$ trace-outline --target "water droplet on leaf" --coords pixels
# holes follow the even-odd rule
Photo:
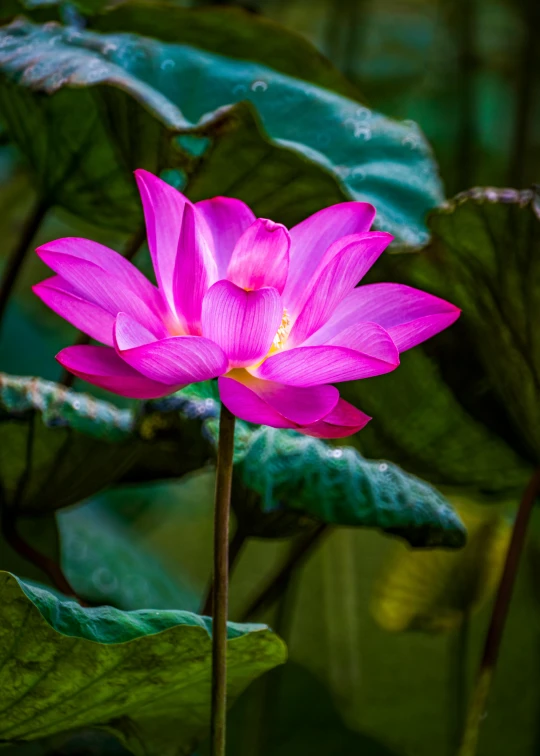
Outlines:
[[[115,591],[118,587],[118,581],[115,575],[108,569],[104,567],[101,567],[95,571],[92,577],[92,582],[97,589],[102,592],[110,592]]]
[[[366,177],[366,172],[362,167],[358,166],[357,165],[351,172],[352,177],[357,181],[361,181],[365,179]]]
[[[372,113],[368,108],[364,107],[360,107],[356,109],[355,114],[356,118],[362,120],[367,120],[372,117]]]
[[[409,146],[413,150],[417,149],[420,145],[420,141],[417,135],[413,134],[408,134],[403,138],[402,143],[405,146]]]
[[[258,80],[253,82],[251,86],[251,90],[254,92],[264,92],[268,89],[268,85],[265,81],[261,80]]]

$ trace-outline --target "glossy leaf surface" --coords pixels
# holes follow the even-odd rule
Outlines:
[[[174,756],[191,753],[197,739],[204,735],[209,720],[211,660],[211,621],[188,612],[144,610],[128,613],[108,607],[85,609],[38,586],[20,582],[8,573],[0,573],[1,611],[0,646],[3,650],[0,683],[2,687],[2,716],[0,726],[0,742],[32,740],[75,728],[95,726],[111,731],[135,754]],[[234,698],[259,674],[285,661],[286,650],[282,641],[265,626],[228,624],[229,695]]]

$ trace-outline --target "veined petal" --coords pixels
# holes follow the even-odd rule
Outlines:
[[[280,296],[274,288],[263,288],[256,291],[245,291],[229,281],[222,280],[214,284],[208,291],[203,301],[202,316],[203,334],[221,347],[227,355],[231,367],[245,367],[256,363],[265,357],[271,346],[282,319],[283,309]]]
[[[147,300],[140,298],[130,286],[129,281],[106,270],[99,265],[86,259],[62,252],[53,251],[50,245],[45,245],[37,250],[38,254],[45,263],[65,280],[81,297],[105,310],[115,317],[119,311],[124,311],[143,324],[157,337],[165,335],[166,331],[162,320]]]
[[[215,378],[227,370],[227,358],[220,347],[208,339],[195,336],[175,336],[147,342],[149,332],[141,328],[138,323],[121,312],[115,321],[114,334],[115,345],[118,355],[136,370],[152,380],[168,384],[187,384]]]
[[[306,299],[300,313],[295,321],[287,342],[287,349],[302,344],[331,317],[340,302],[354,287],[373,264],[388,245],[393,237],[383,232],[370,232],[366,234],[349,236],[339,240],[327,250],[319,269],[307,288]]]
[[[187,198],[173,187],[146,170],[137,169],[135,175],[141,197],[146,224],[148,244],[159,287],[174,314],[174,300],[173,287],[176,258],[184,208],[186,204],[191,204]]]
[[[221,401],[235,416],[247,422],[278,428],[294,428],[298,427],[292,421],[288,420],[247,386],[231,378],[219,377],[218,382]]]
[[[113,329],[115,317],[111,313],[81,297],[73,287],[59,276],[55,276],[33,286],[34,293],[50,308],[68,322],[89,336],[109,346],[113,346]]]
[[[117,252],[103,245],[85,238],[67,237],[48,242],[37,248],[36,252],[43,259],[44,253],[63,254],[91,262],[97,265],[106,272],[124,281],[126,286],[141,299],[147,302],[149,306],[157,305],[158,312],[160,302],[157,290],[151,283],[132,263]]]
[[[391,361],[346,347],[333,345],[323,346],[304,346],[280,352],[264,361],[259,367],[250,371],[258,377],[295,386],[313,386],[322,384],[361,379],[383,374],[394,370],[399,363],[398,359]],[[382,348],[379,342],[376,347]]]
[[[345,329],[328,341],[326,344],[336,346],[345,347],[362,353],[396,366],[399,364],[399,352],[388,332],[381,326],[375,323],[364,322],[364,323]]]
[[[312,424],[326,417],[335,407],[339,398],[339,392],[335,387],[328,385],[307,388],[283,385],[275,382],[261,380],[243,370],[236,370],[227,376],[219,379],[220,395],[223,401],[233,414],[249,422],[269,424],[267,420],[261,419],[264,414],[270,418],[269,409],[277,416],[271,424],[275,427],[294,427]]]
[[[65,369],[82,379],[94,385],[122,396],[141,399],[151,399],[161,397],[174,392],[182,388],[182,384],[170,385],[150,380],[133,369],[117,355],[114,350],[108,347],[96,346],[71,346],[62,350],[56,358]]]
[[[250,290],[266,287],[273,287],[281,294],[286,283],[289,265],[289,255],[290,239],[289,234],[285,226],[263,218],[256,220],[243,234],[236,244],[227,271],[227,278],[239,287]]]
[[[376,213],[375,209],[371,204],[362,202],[345,202],[324,209],[312,215],[290,230],[291,242],[289,274],[283,296],[285,305],[291,311],[297,311],[297,302],[303,295],[306,284],[312,277],[329,247],[343,236],[368,232]]]
[[[113,345],[121,351],[123,351],[131,349],[158,341],[154,335],[140,323],[126,313],[120,312],[115,319],[115,323],[113,329]]]
[[[194,205],[206,223],[212,241],[211,246],[214,258],[217,264],[218,278],[222,279],[226,277],[227,268],[234,248],[237,242],[246,229],[255,221],[255,215],[245,203],[237,199],[218,196],[214,198],[200,201]]]
[[[103,245],[85,238],[68,237],[47,242],[36,249],[37,254],[48,265],[47,259],[53,254],[57,260],[62,255],[87,261],[99,267],[107,274],[122,281],[123,287],[140,300],[157,315],[161,316],[164,310],[164,303],[158,290],[132,263],[117,252]],[[82,289],[81,294],[86,293]]]
[[[328,345],[346,347],[364,353],[393,364],[399,364],[399,352],[388,331],[376,323],[361,322],[344,328],[336,333],[330,334],[326,328],[322,328],[311,336],[302,346],[306,347]]]
[[[262,381],[255,379],[256,383],[246,384],[268,404],[289,420],[301,426],[311,424],[324,418],[334,409],[339,399],[339,391],[332,385],[322,385],[311,387],[299,387],[289,386],[269,381]]]
[[[460,314],[459,308],[444,300],[415,288],[395,283],[380,283],[361,286],[350,292],[336,308],[329,321],[305,343],[325,343],[341,332],[353,325],[369,320],[378,323],[387,330],[400,352],[411,348],[441,331],[456,321]]]
[[[203,223],[198,221],[195,209],[187,203],[184,209],[174,276],[174,288],[173,292],[176,314],[188,334],[195,335],[201,335],[201,311],[203,298],[209,287],[217,280],[217,268],[210,247],[203,231]]]
[[[327,415],[324,419],[319,422],[307,427],[299,429],[300,432],[306,435],[322,438],[341,438],[349,436],[361,430],[372,418],[341,398],[340,398],[334,410]]]

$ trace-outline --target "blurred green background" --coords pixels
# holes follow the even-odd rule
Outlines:
[[[535,0],[315,0],[309,3],[298,0],[267,0],[263,2],[239,2],[234,4],[263,14],[307,37],[354,83],[371,106],[388,115],[417,121],[434,149],[448,196],[476,185],[525,187],[537,181],[540,156],[539,62],[536,38],[540,12]]]
[[[461,552],[433,551],[419,553],[375,531],[333,527],[296,571],[280,601],[256,619],[270,623],[288,642],[291,662],[253,684],[231,711],[229,753],[233,756],[342,756],[446,756],[455,753],[465,700],[476,671],[520,486],[538,452],[509,428],[506,415],[498,415],[502,429],[493,427],[474,391],[464,400],[470,374],[462,367],[463,382],[448,380],[458,407],[471,423],[459,438],[472,438],[480,422],[500,444],[509,468],[497,469],[490,456],[485,471],[465,447],[461,452],[473,471],[463,485],[443,467],[449,439],[443,437],[430,448],[439,464],[428,465],[423,448],[416,457],[408,436],[401,443],[377,436],[385,421],[351,442],[369,457],[383,456],[438,485],[470,526],[469,545]],[[300,64],[297,76],[340,92],[389,117],[417,123],[432,147],[446,198],[474,186],[528,188],[540,176],[540,3],[533,0],[253,0],[243,3],[174,3],[175,8],[237,6],[250,16],[268,18],[309,40],[336,68],[324,84],[324,64],[314,58],[312,78]],[[211,548],[212,470],[204,469],[184,479],[137,485],[128,482],[59,515],[63,566],[72,583],[85,596],[126,609],[149,607],[197,610],[208,583]],[[535,513],[512,604],[493,693],[483,726],[479,750],[481,756],[540,756],[540,517]],[[36,375],[56,382],[62,375],[53,355],[78,335],[30,294],[30,286],[45,276],[45,269],[34,255],[26,260],[0,330],[0,370],[17,375]],[[158,14],[153,32],[126,3],[101,16],[102,3],[86,0],[76,4],[0,0],[0,18],[6,23],[21,12],[37,23],[79,17],[87,29],[114,32],[123,30],[189,44],[189,33]],[[0,134],[0,264],[4,264],[25,228],[25,220],[41,191],[40,176],[29,170],[20,148],[4,129]],[[261,584],[271,576],[291,547],[291,539],[252,539],[240,556],[232,585],[231,617],[238,620]],[[126,228],[98,222],[103,209],[76,214],[58,202],[47,214],[33,243],[72,234],[92,238],[120,250],[130,238]],[[122,753],[117,743],[92,732],[39,743],[6,747],[8,756]],[[230,49],[211,34],[196,46],[234,58],[260,58],[242,20]],[[443,337],[427,355],[446,370],[455,353]],[[353,125],[368,151],[370,136],[361,112]],[[292,54],[297,43],[292,36],[274,54],[279,69],[279,56]],[[149,273],[148,251],[143,247],[136,264]],[[483,372],[474,386],[485,399],[487,378]],[[4,551],[0,568],[13,570],[13,556]],[[95,390],[95,394],[126,407],[131,403]],[[7,97],[0,99],[0,125],[5,121]],[[415,377],[412,356],[402,374]],[[430,387],[418,391],[430,408]],[[394,397],[403,384],[385,383]],[[39,140],[29,119],[28,140]],[[283,72],[295,75],[289,57]],[[484,437],[474,436],[480,456]],[[182,163],[176,178],[190,168]]]

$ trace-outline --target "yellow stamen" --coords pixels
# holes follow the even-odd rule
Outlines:
[[[287,310],[284,309],[281,323],[275,335],[269,351],[265,357],[258,362],[251,366],[251,370],[257,368],[269,357],[277,353],[282,349],[288,337],[291,325],[290,319]]]
[[[291,323],[287,310],[284,309],[281,323],[277,331],[268,354],[267,357],[272,355],[282,349],[288,337]]]

